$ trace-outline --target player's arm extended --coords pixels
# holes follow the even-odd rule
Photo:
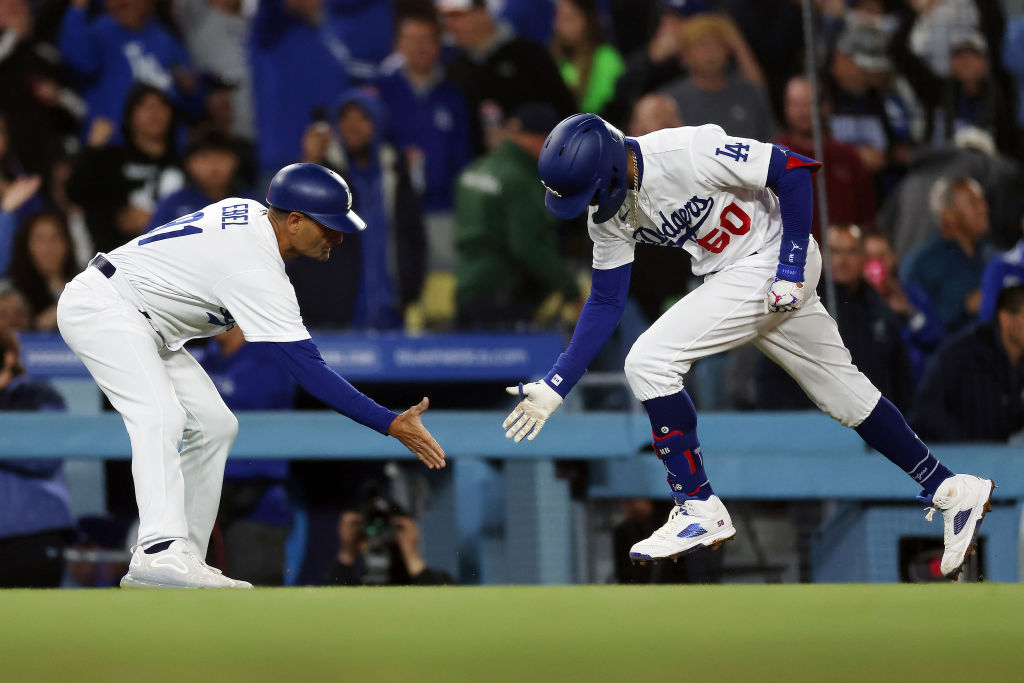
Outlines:
[[[546,421],[581,377],[617,327],[626,303],[632,263],[607,270],[594,269],[590,294],[582,310],[569,345],[561,355],[545,378],[521,387],[508,387],[507,392],[523,398],[503,423],[507,438],[514,438],[516,444],[525,437],[531,440],[535,438]]]
[[[444,452],[420,422],[419,416],[426,408],[426,399],[401,415],[380,405],[356,389],[342,377],[328,367],[310,338],[301,341],[285,342],[255,342],[268,344],[276,356],[287,368],[306,391],[341,414],[382,434],[396,437],[429,467],[444,467]]]
[[[812,174],[822,166],[819,162],[776,145],[773,148],[765,184],[776,193],[779,199],[783,228],[778,267],[775,280],[769,288],[767,295],[768,311],[775,312],[794,310],[799,307],[803,299],[802,284],[804,280],[804,269],[812,222],[813,200]]]

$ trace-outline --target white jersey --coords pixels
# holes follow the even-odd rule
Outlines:
[[[661,130],[634,139],[641,151],[643,167],[639,196],[636,228],[631,228],[633,200],[631,191],[616,216],[600,224],[594,224],[591,216],[589,232],[594,243],[593,268],[605,270],[632,263],[636,242],[681,247],[691,254],[694,274],[703,275],[718,271],[732,262],[759,251],[781,238],[782,224],[778,198],[765,184],[773,146],[756,140],[728,136],[718,125],[704,125]]]
[[[141,236],[111,252],[107,257],[138,294],[140,302],[169,349],[177,350],[189,339],[214,335],[227,330],[237,323],[248,341],[290,342],[311,338],[302,321],[294,289],[286,273],[274,231],[267,216],[267,209],[257,202],[238,198],[230,198],[210,205],[191,215],[182,217]]]

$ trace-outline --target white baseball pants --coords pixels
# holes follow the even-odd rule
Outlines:
[[[760,253],[744,258],[705,278],[705,282],[674,305],[637,339],[625,360],[625,374],[636,398],[643,401],[682,391],[684,377],[694,361],[750,342],[790,374],[820,409],[847,427],[856,427],[871,413],[882,394],[853,364],[836,325],[815,292],[821,272],[821,254],[813,237],[809,242],[804,287],[807,298],[800,309],[786,313],[768,313],[765,302],[767,288],[775,275],[779,250],[777,242]]]
[[[225,461],[237,432],[237,421],[198,362],[185,350],[170,351],[138,309],[125,299],[98,269],[89,267],[68,284],[58,302],[58,327],[66,343],[82,361],[116,410],[122,415],[131,441],[133,477],[140,521],[137,544],[144,547],[169,539],[186,539],[199,557],[204,559],[219,506]]]

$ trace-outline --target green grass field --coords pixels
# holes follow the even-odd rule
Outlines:
[[[285,589],[238,592],[134,591],[0,591],[0,681],[249,681],[592,680],[815,681],[1024,680],[1024,585],[950,585],[641,586]]]

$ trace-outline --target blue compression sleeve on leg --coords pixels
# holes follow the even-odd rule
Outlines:
[[[918,497],[925,502],[930,502],[932,496],[943,480],[953,476],[953,472],[939,462],[929,449],[917,436],[909,426],[897,408],[883,396],[867,418],[855,429],[865,442],[903,470],[925,489]]]
[[[609,270],[593,270],[591,292],[582,310],[569,345],[543,380],[564,398],[585,372],[587,368],[607,341],[618,324],[626,304],[631,270],[631,263]]]
[[[358,390],[327,366],[311,339],[293,342],[253,342],[258,343],[268,343],[277,357],[293,375],[301,386],[312,395],[343,415],[386,436],[391,423],[398,414],[381,406]]]
[[[812,221],[813,201],[812,175],[821,167],[821,163],[775,144],[765,184],[778,194],[783,228],[777,277],[794,282],[802,282],[804,278],[804,269]]]
[[[689,499],[707,500],[714,493],[704,468],[700,444],[696,434],[697,416],[695,406],[685,390],[677,393],[648,400],[643,403],[652,424],[653,449],[666,468],[668,482],[676,503],[681,504]]]

